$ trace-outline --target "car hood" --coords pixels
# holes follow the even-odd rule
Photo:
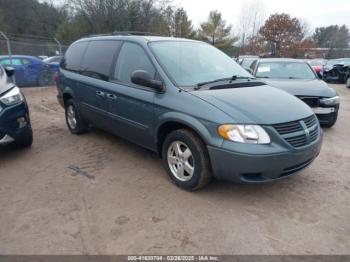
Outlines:
[[[308,117],[313,114],[310,108],[304,103],[297,98],[281,90],[265,85],[261,86],[229,89],[211,90],[197,91],[191,92],[196,96],[218,108],[230,116],[235,122],[232,123],[247,124],[255,124],[268,125],[289,122],[302,119]]]
[[[293,95],[298,96],[322,97],[332,97],[336,96],[335,90],[329,87],[324,81],[316,79],[312,80],[286,79],[288,80],[280,79],[269,79],[264,81],[269,85],[281,89]]]
[[[331,71],[331,70],[339,68],[337,69],[340,69],[341,68],[350,66],[350,64],[344,63],[339,63],[341,64],[336,64],[332,66],[328,65],[325,65],[323,69],[327,72],[327,71]]]

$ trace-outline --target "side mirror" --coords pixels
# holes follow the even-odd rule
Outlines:
[[[151,76],[147,71],[141,70],[137,70],[133,72],[131,78],[132,83],[142,86],[149,87],[159,91],[162,91],[163,89],[163,84],[161,81],[153,80]]]
[[[5,71],[8,77],[12,77],[15,73],[15,69],[12,67],[5,67]]]

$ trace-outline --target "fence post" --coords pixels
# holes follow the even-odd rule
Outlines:
[[[59,42],[57,38],[54,38],[54,41],[58,44],[60,56],[62,56],[62,46],[60,42]]]
[[[6,40],[8,52],[10,63],[11,66],[13,67],[12,55],[11,44],[9,39],[4,32],[0,31],[0,35]],[[14,84],[16,83],[15,79],[15,75],[13,75],[13,78],[12,76]]]

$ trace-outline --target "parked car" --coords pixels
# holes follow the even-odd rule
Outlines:
[[[53,57],[49,57],[43,60],[44,62],[49,64],[50,63],[57,63],[59,64],[62,58],[62,56],[51,56]]]
[[[260,57],[256,56],[246,55],[247,56],[242,56],[238,57],[238,62],[244,69],[250,73],[252,73],[251,68],[256,62],[259,58]]]
[[[24,96],[18,87],[14,85],[11,79],[14,73],[14,68],[7,67],[3,68],[0,64],[0,145],[11,143],[19,147],[27,147],[31,146],[33,139],[33,135],[30,120],[28,107]]]
[[[343,58],[339,59],[329,60],[325,66],[324,67],[323,79],[327,82],[342,83],[346,83],[348,79],[349,73],[350,75],[350,58]]]
[[[297,97],[310,106],[317,116],[322,126],[327,127],[332,127],[337,121],[340,103],[340,99],[336,91],[328,86],[324,81],[320,80],[310,66],[305,61],[293,59],[277,58],[273,58],[269,59],[260,59],[257,63],[254,72],[255,77],[259,79],[263,79],[267,84],[283,90]]]
[[[214,47],[205,43],[190,40],[145,36],[125,36],[115,35],[86,38],[79,40],[71,45],[63,58],[57,80],[58,100],[65,109],[66,122],[71,133],[78,134],[86,132],[91,125],[106,130],[146,148],[159,153],[170,179],[181,188],[188,190],[196,190],[208,184],[213,176],[219,179],[249,183],[259,183],[277,180],[291,176],[309,166],[320,152],[322,141],[322,131],[314,113],[305,103],[285,92],[269,86],[255,79],[232,59]]]
[[[0,64],[4,66],[12,66],[15,70],[15,81],[18,86],[45,86],[53,84],[52,76],[54,72],[50,70],[49,66],[37,57],[20,55],[14,55],[10,58],[9,56],[0,56]]]
[[[48,58],[43,60],[44,63],[47,64],[49,69],[53,72],[58,72],[59,68],[59,65],[62,58],[62,56],[51,56],[53,57],[48,57]]]
[[[48,56],[38,56],[39,59],[43,60],[48,58]]]
[[[307,60],[307,61],[311,66],[318,76],[321,78],[323,77],[323,67],[326,65],[327,61],[326,59],[313,59],[311,60]]]

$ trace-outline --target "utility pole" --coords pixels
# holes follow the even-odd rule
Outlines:
[[[13,67],[12,55],[11,44],[9,39],[4,32],[0,31],[0,35],[6,40],[8,52],[10,63],[11,67]],[[16,82],[15,79],[15,75],[12,76],[14,84]]]
[[[12,59],[12,53],[10,41],[9,39],[4,32],[0,31],[0,35],[6,40],[8,52],[9,57],[11,65],[12,66],[13,66]]]
[[[62,50],[62,46],[60,42],[59,42],[57,38],[54,38],[54,40],[57,44],[59,48],[59,53],[61,57],[63,55]]]

